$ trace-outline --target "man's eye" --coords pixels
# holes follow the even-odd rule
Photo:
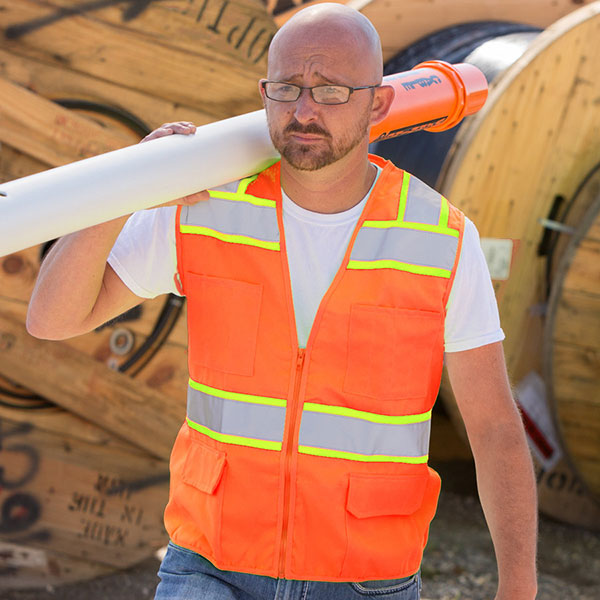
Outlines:
[[[321,91],[324,95],[336,95],[340,94],[340,88],[336,86],[322,86],[321,89],[320,87]]]
[[[277,91],[281,93],[292,93],[294,90],[294,86],[291,85],[281,84],[277,87]]]

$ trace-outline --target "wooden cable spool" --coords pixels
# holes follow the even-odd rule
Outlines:
[[[404,61],[423,60],[437,50],[455,60],[465,60],[482,68],[491,81],[490,94],[485,108],[453,131],[438,135],[420,133],[379,144],[373,150],[390,158],[443,192],[476,223],[485,244],[489,242],[504,273],[491,270],[506,338],[504,345],[511,379],[518,384],[534,373],[541,382],[543,345],[544,313],[550,281],[548,226],[563,218],[564,204],[570,204],[569,223],[575,227],[586,209],[584,195],[575,192],[599,160],[600,148],[597,136],[600,118],[594,104],[600,93],[592,67],[600,50],[597,40],[600,2],[568,15],[537,36],[534,31],[511,31],[513,24],[469,23],[436,33],[404,50],[392,60],[394,70]],[[539,503],[541,511],[565,521],[598,528],[600,509],[565,458],[553,463],[538,462]],[[465,440],[466,434],[446,377],[441,389],[442,402]],[[563,255],[565,243],[559,239],[552,254],[556,262]],[[587,445],[587,455],[598,451],[598,436]],[[583,315],[591,332],[594,315],[589,311]],[[539,410],[548,411],[550,403],[541,396]],[[588,283],[598,289],[598,277]],[[556,439],[554,452],[560,453],[560,443]],[[556,383],[546,378],[549,391]],[[535,429],[534,420],[525,421]]]
[[[506,337],[504,345],[510,376],[515,383],[521,382],[531,373],[542,373],[544,314],[547,304],[546,256],[540,254],[540,245],[545,237],[544,219],[555,219],[561,199],[576,198],[577,189],[595,166],[600,155],[600,115],[595,104],[600,96],[600,84],[595,75],[595,65],[600,55],[600,3],[596,2],[565,17],[539,35],[520,58],[494,81],[486,107],[460,129],[438,180],[438,188],[474,220],[483,238],[506,240],[512,251],[506,258],[511,264],[509,278],[493,281]],[[540,509],[560,520],[598,528],[600,509],[596,500],[587,493],[564,458],[548,469],[538,464],[538,488]],[[449,384],[445,382],[442,389],[443,398],[452,411],[456,411]],[[597,278],[589,284],[598,287]]]
[[[544,372],[556,416],[556,424],[566,449],[569,462],[594,497],[600,498],[600,460],[598,454],[598,441],[600,437],[600,168],[596,168],[577,193],[575,206],[588,208],[568,233],[560,234],[568,239],[566,247],[561,255],[552,278],[545,330],[544,351]]]

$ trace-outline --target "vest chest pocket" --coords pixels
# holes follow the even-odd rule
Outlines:
[[[253,376],[262,296],[262,285],[235,280],[190,273],[186,277],[188,301],[189,355],[191,364],[226,373],[247,376]]]
[[[443,338],[444,314],[432,311],[363,305],[351,306],[346,370],[343,391],[380,400],[400,400],[424,398],[428,393],[435,353],[443,353]]]

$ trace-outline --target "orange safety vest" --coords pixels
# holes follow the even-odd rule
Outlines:
[[[210,200],[178,209],[177,227],[178,277],[188,301],[189,347],[188,415],[172,451],[170,500],[165,512],[165,525],[173,542],[204,556],[221,569],[292,579],[330,581],[355,581],[400,578],[418,571],[439,495],[440,477],[427,465],[431,412],[439,387],[443,360],[445,308],[458,261],[464,223],[463,215],[432,188],[380,158],[369,157],[383,169],[358,222],[343,261],[316,314],[306,349],[298,348],[290,280],[283,229],[279,162],[236,186],[210,191]]]

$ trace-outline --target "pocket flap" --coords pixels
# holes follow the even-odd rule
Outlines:
[[[427,473],[394,475],[367,475],[349,474],[349,486],[347,502],[347,510],[357,518],[364,518],[388,515],[408,515],[414,513],[422,504],[428,478]]]
[[[210,494],[214,493],[221,479],[224,469],[226,461],[226,457],[225,453],[199,444],[194,442],[189,447],[182,475],[182,480],[186,483],[194,487],[203,492]]]

